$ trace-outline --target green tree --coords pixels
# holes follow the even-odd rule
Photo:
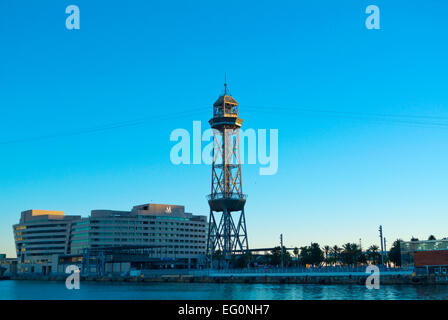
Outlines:
[[[287,251],[285,246],[282,247],[282,251],[279,246],[278,246],[271,250],[271,254],[269,256],[270,260],[269,263],[274,266],[280,266],[281,264],[282,252],[283,250],[283,259],[284,265],[285,267],[289,265],[291,261],[291,257],[289,252]]]
[[[214,261],[218,261],[218,269],[221,269],[221,263],[223,259],[224,258],[222,253],[221,250],[217,249],[219,250],[214,251],[213,256],[212,254],[212,258]]]
[[[233,268],[244,268],[249,267],[250,263],[252,260],[252,255],[250,251],[243,254],[233,255],[232,254],[231,260],[231,264]]]
[[[369,261],[373,264],[380,264],[381,262],[381,255],[379,252],[379,247],[375,245],[373,245],[369,247],[366,253],[367,259]]]
[[[294,255],[297,259],[297,263],[298,263],[299,255],[299,249],[298,247],[294,247],[293,252]]]
[[[310,247],[310,251],[313,264],[314,265],[320,265],[324,260],[324,254],[320,247],[318,243],[312,243]]]
[[[428,238],[428,240],[436,240],[436,237],[434,235],[430,235]]]
[[[394,263],[394,265],[399,266],[401,266],[401,254],[400,243],[402,240],[400,239],[396,239],[398,240],[395,240],[392,246],[389,251],[388,257],[390,261]]]
[[[341,262],[340,257],[341,251],[342,253],[342,248],[341,248],[336,245],[332,247],[330,251],[331,257],[331,262],[335,264],[339,262]]]
[[[317,266],[321,264],[324,260],[324,254],[320,247],[318,243],[313,243],[309,246],[303,247],[300,248],[300,263],[303,265],[311,264],[309,265]]]
[[[325,258],[326,260],[329,256],[330,248],[331,250],[330,246],[326,245],[323,247]]]
[[[300,250],[299,259],[299,264],[305,266],[303,265],[311,264],[310,254],[309,251],[309,247],[305,246],[304,247],[300,247],[299,252]]]
[[[419,239],[412,236],[410,241],[419,241]]]
[[[340,255],[341,255],[341,259],[344,264],[349,265],[356,265],[360,263],[365,263],[366,259],[364,255],[358,245],[359,244],[353,243],[347,243],[343,245],[343,250]]]
[[[255,262],[259,265],[266,265],[270,263],[270,255],[268,254],[264,255],[259,255],[255,257],[254,262]]]

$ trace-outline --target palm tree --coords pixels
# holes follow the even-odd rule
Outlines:
[[[293,253],[296,257],[297,259],[296,264],[297,266],[298,262],[299,251],[298,247],[294,247],[293,252]]]
[[[341,254],[342,262],[348,265],[355,265],[359,263],[364,263],[365,261],[365,257],[360,249],[358,244],[354,243],[347,243],[343,245],[343,250]]]
[[[400,244],[402,240],[401,239],[397,239],[393,244],[391,248],[390,249],[389,254],[388,256],[389,260],[393,262],[395,266],[401,266],[401,255]]]
[[[214,251],[212,258],[217,260],[218,262],[218,269],[221,269],[221,262],[223,259],[224,258],[221,250],[217,249],[219,250]]]
[[[332,259],[335,263],[340,262],[340,254],[342,250],[341,248],[336,245],[332,247],[330,251],[333,257],[333,259]]]
[[[319,267],[324,260],[324,254],[320,247],[318,243],[311,243],[311,246],[309,247],[310,253],[311,254],[312,264]]]
[[[300,264],[303,265],[307,265],[320,266],[324,259],[324,254],[319,245],[319,244],[315,243],[311,243],[311,245],[309,246],[301,247],[300,250]]]
[[[325,257],[326,258],[328,258],[328,254],[329,254],[331,248],[329,247],[331,246],[325,245],[323,249],[324,249]]]
[[[326,245],[322,248],[324,249],[325,261],[326,264],[329,264],[329,253],[331,248],[329,247],[331,246]]]
[[[368,260],[372,262],[372,264],[379,264],[381,259],[381,256],[379,252],[379,247],[375,245],[373,245],[369,247],[366,254],[367,254],[367,256]]]

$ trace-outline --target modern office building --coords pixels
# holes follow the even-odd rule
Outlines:
[[[132,207],[132,211],[97,210],[93,210],[90,217],[75,222],[72,226],[71,253],[76,254],[81,253],[84,248],[98,248],[110,246],[153,245],[160,247],[165,257],[178,258],[196,258],[205,254],[206,246],[207,217],[195,215],[185,212],[184,206],[157,204],[145,204]]]
[[[448,269],[448,240],[443,239],[443,240],[410,241],[404,241],[400,242],[401,260],[402,267],[412,267],[425,273],[433,273],[440,269]]]
[[[17,258],[20,272],[37,272],[45,274],[51,272],[52,266],[52,257],[55,255],[67,254],[71,252],[70,243],[71,224],[81,219],[81,216],[73,215],[64,215],[64,211],[34,210],[29,210],[21,213],[20,223],[13,226]]]
[[[147,256],[144,260],[139,260],[142,256],[128,254],[129,266],[139,264],[140,268],[147,267],[159,267],[163,264],[159,261],[169,261],[170,265],[182,267],[197,267],[205,257],[208,224],[207,217],[185,212],[185,206],[157,204],[136,205],[129,211],[103,210],[92,210],[90,216],[84,219],[79,216],[64,216],[63,212],[52,211],[32,210],[23,212],[20,223],[14,226],[19,272],[36,272],[45,274],[56,270],[58,262],[84,264],[83,260],[103,252],[123,252],[123,250],[145,251]],[[117,260],[110,255],[107,258],[112,265]],[[125,263],[122,253],[120,263]]]

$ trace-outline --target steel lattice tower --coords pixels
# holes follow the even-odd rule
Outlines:
[[[229,260],[233,253],[243,253],[248,250],[248,242],[244,208],[247,196],[243,192],[242,185],[239,140],[239,130],[243,120],[239,118],[238,104],[232,96],[227,94],[227,84],[224,84],[224,94],[213,104],[213,118],[209,122],[213,130],[213,154],[211,188],[211,194],[207,197],[210,208],[209,230],[207,244],[207,254],[210,258],[218,249],[222,254],[225,260]]]

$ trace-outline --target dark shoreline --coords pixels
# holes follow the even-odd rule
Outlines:
[[[270,284],[316,284],[329,285],[333,284],[338,285],[344,284],[349,285],[365,285],[367,279],[367,275],[339,276],[269,276],[201,276],[179,275],[161,275],[148,277],[143,276],[139,277],[129,277],[113,276],[107,277],[81,276],[80,281],[99,282],[122,282],[145,283],[160,283],[164,282],[177,283],[225,283]],[[389,275],[385,275],[380,278],[381,285],[396,285],[403,284],[407,285],[444,284],[448,284],[448,281],[438,281],[433,277],[429,276]],[[65,281],[68,275],[46,276],[12,276],[8,278],[11,280],[27,280],[50,281]]]

